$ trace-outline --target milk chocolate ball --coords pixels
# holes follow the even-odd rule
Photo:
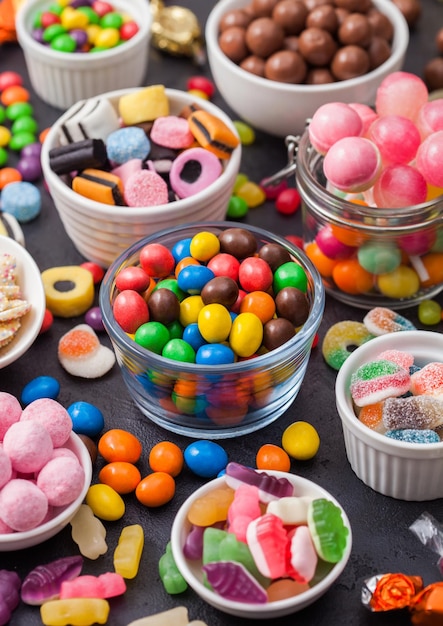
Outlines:
[[[285,83],[296,84],[302,83],[305,78],[307,70],[306,63],[300,53],[289,50],[282,50],[275,53],[268,58],[265,64],[265,77],[271,80]]]
[[[430,92],[431,91],[438,90],[443,88],[443,57],[437,57],[430,60],[426,65],[424,71],[424,80]]]
[[[358,45],[364,47],[368,46],[371,40],[372,30],[371,24],[366,16],[359,13],[350,13],[343,21],[338,30],[338,40],[344,45]]]
[[[391,47],[389,43],[384,39],[377,36],[372,38],[367,50],[369,56],[370,66],[370,70],[377,68],[389,58],[391,54]]]
[[[327,31],[334,35],[338,27],[338,19],[336,11],[332,5],[322,5],[315,8],[308,14],[306,21],[306,27],[316,27]]]
[[[349,45],[338,49],[331,62],[331,71],[337,80],[346,80],[360,76],[368,72],[370,63],[367,51],[360,47],[353,45]]]
[[[304,0],[304,4],[305,4],[309,12],[316,8],[316,7],[327,4],[332,4],[331,0]]]
[[[371,0],[335,0],[334,4],[336,7],[343,8],[351,12],[366,13],[372,5]]]
[[[441,53],[443,54],[443,28],[441,28],[437,33],[435,40],[436,42],[437,50]]]
[[[306,84],[315,85],[321,85],[336,82],[334,77],[328,68],[312,68],[308,70],[305,81]]]
[[[219,27],[219,31],[222,32],[228,28],[234,26],[240,26],[238,27],[246,28],[252,20],[252,16],[247,13],[241,9],[234,9],[229,11],[223,15],[220,21]]]
[[[298,35],[304,28],[308,14],[308,10],[302,1],[294,0],[280,0],[274,8],[272,15],[272,19],[283,28],[287,35]]]
[[[388,41],[392,41],[393,36],[394,32],[393,26],[391,22],[387,16],[376,9],[371,9],[367,15],[369,21],[372,27],[372,32],[374,36],[377,35],[382,37]]]
[[[298,327],[304,324],[308,318],[310,309],[308,299],[305,293],[294,287],[286,287],[279,291],[275,299],[276,309],[278,316],[287,319],[296,327]]]
[[[267,262],[271,268],[272,272],[275,272],[277,268],[286,263],[291,261],[291,256],[289,252],[284,247],[279,244],[273,243],[270,243],[263,245],[258,254],[259,258]]]
[[[253,20],[246,30],[246,43],[251,53],[261,57],[266,58],[278,50],[282,49],[285,34],[283,28],[268,17],[263,17]]]
[[[264,77],[265,60],[255,55],[249,55],[240,63],[240,67],[244,70],[256,75],[257,76]]]
[[[299,52],[299,50],[298,37],[294,35],[286,37],[285,38],[283,44],[283,48],[286,50],[291,50],[295,52]]]
[[[238,63],[247,56],[249,52],[246,43],[246,33],[245,29],[238,26],[233,26],[228,28],[219,35],[219,45],[221,50],[229,59],[235,63]]]
[[[274,8],[278,1],[279,0],[252,0],[251,4],[253,12],[256,17],[270,17]]]
[[[329,32],[325,30],[317,28],[307,28],[299,35],[299,49],[306,62],[315,66],[324,66],[330,63],[337,49],[337,44]]]
[[[393,2],[401,12],[405,18],[407,23],[409,27],[414,27],[418,21],[421,15],[421,5],[419,0],[392,0]]]

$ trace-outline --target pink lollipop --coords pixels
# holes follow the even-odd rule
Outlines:
[[[416,161],[416,166],[429,184],[439,188],[443,187],[443,130],[431,134],[422,142],[417,152]]]
[[[363,126],[362,120],[357,112],[347,104],[338,102],[332,102],[323,105],[318,108],[314,114],[308,128],[310,140],[315,149],[322,154],[326,154],[329,149],[335,142],[344,137],[361,135]]]
[[[378,117],[378,116],[374,109],[367,105],[362,103],[354,102],[356,103],[349,103],[350,107],[357,112],[361,119],[363,124],[361,136],[366,136],[368,130],[370,126]]]
[[[376,206],[386,208],[400,208],[412,206],[422,203],[426,200],[427,190],[426,182],[422,174],[412,166],[400,164],[387,166],[380,175],[373,188],[373,196]]]
[[[417,76],[411,73],[399,71],[388,75],[382,82],[377,90],[375,106],[375,109],[379,116],[388,115],[400,115],[406,117],[411,120],[415,119],[421,106],[427,102],[428,98],[428,91],[425,82]]]
[[[375,144],[371,141],[362,137],[346,137],[337,141],[329,150],[324,159],[323,167],[325,175],[329,182],[335,187],[340,190],[348,192],[359,192],[367,189],[373,185],[380,172],[381,164],[380,152]]]
[[[436,100],[425,103],[420,109],[417,116],[416,123],[423,140],[432,133],[443,130],[443,98],[441,98]]]
[[[420,134],[417,128],[413,122],[407,118],[399,115],[385,115],[377,119],[371,126],[368,133],[368,137],[376,144],[379,149],[384,164],[391,164],[410,163],[414,158],[421,141]]]

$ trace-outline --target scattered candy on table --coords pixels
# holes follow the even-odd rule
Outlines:
[[[58,358],[63,368],[69,373],[74,376],[89,379],[99,378],[103,376],[112,369],[115,363],[115,355],[113,351],[105,345],[101,344],[94,330],[87,324],[79,324],[63,335],[58,342]]]
[[[82,555],[92,560],[95,560],[108,551],[108,546],[106,542],[106,528],[98,517],[95,516],[93,511],[89,505],[85,504],[81,504],[78,510],[70,522],[72,539],[77,545]]]

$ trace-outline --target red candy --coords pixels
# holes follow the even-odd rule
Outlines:
[[[268,263],[262,259],[255,257],[249,257],[241,262],[239,269],[239,281],[242,288],[246,291],[253,291],[255,290],[266,291],[271,287],[273,279],[273,273]]]
[[[197,90],[202,92],[210,98],[214,95],[215,91],[215,86],[213,82],[203,76],[193,76],[188,79],[187,84],[187,90]]]
[[[145,272],[150,276],[159,278],[163,278],[173,273],[175,265],[175,260],[170,250],[161,244],[152,243],[143,247],[140,253],[140,263]]]
[[[287,188],[279,193],[276,199],[275,205],[278,212],[287,215],[291,215],[295,213],[300,206],[301,200],[299,192],[294,188]]]
[[[79,265],[92,273],[93,279],[94,284],[99,284],[103,278],[105,273],[102,267],[95,263],[91,262],[85,262]]]
[[[229,277],[236,281],[238,280],[239,271],[240,263],[234,256],[226,253],[219,253],[209,260],[207,267],[212,270],[215,276],[224,276]]]
[[[21,86],[23,82],[22,77],[17,73],[13,71],[5,71],[0,74],[0,93],[7,88],[13,86]]]
[[[118,290],[122,291],[130,289],[140,292],[146,291],[150,283],[150,278],[142,267],[134,266],[128,266],[118,273],[115,283]]]
[[[114,301],[113,312],[115,319],[119,326],[126,332],[132,334],[136,331],[139,326],[149,321],[149,312],[147,303],[140,294],[133,290],[128,289],[119,293]]]
[[[113,11],[113,9],[112,5],[107,2],[106,2],[99,0],[95,0],[92,4],[92,9],[101,17]]]
[[[139,27],[137,23],[133,21],[128,21],[123,24],[120,28],[120,38],[125,41],[130,39],[136,35],[139,30]]]

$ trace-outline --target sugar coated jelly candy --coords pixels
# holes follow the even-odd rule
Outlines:
[[[383,360],[376,360],[364,364],[357,369],[351,376],[350,390],[353,401],[357,406],[361,407],[378,402],[390,397],[399,396],[409,391],[411,379],[409,372],[391,361]]]
[[[382,417],[384,426],[387,430],[400,429],[430,429],[435,430],[443,425],[443,399],[425,395],[420,395],[401,398],[387,398],[383,404]]]
[[[325,561],[331,563],[336,563],[340,561],[343,556],[348,542],[349,530],[345,525],[342,516],[340,508],[331,501],[324,498],[314,499],[308,510],[308,525],[318,556]]]
[[[138,524],[134,524],[123,528],[120,535],[117,546],[114,552],[113,561],[115,571],[125,578],[130,579],[135,578],[138,572],[142,553],[144,545],[144,532],[142,526]]]
[[[425,429],[395,429],[393,430],[386,431],[385,435],[389,438],[408,443],[421,444],[439,443],[442,441],[435,430]]]
[[[178,594],[186,591],[187,587],[186,581],[180,572],[175,562],[172,552],[170,542],[168,542],[164,553],[161,557],[158,564],[159,574],[166,592],[172,595]]]
[[[108,549],[106,541],[106,529],[102,523],[94,514],[91,508],[86,504],[82,504],[70,523],[72,528],[72,538],[77,544],[82,555],[93,560],[106,553]]]
[[[259,584],[249,573],[244,566],[238,563],[226,561],[219,561],[219,562],[209,563],[203,566],[203,570],[205,573],[208,581],[214,590],[223,597],[229,600],[254,604],[263,604],[267,602],[267,595],[265,590]]]
[[[66,626],[70,625],[85,626],[91,626],[96,623],[101,624],[106,624],[109,614],[110,607],[107,600],[98,598],[73,598],[62,600],[54,600],[46,602],[41,606],[40,611],[41,620],[45,626]]]
[[[419,395],[424,394],[433,396],[439,398],[443,398],[443,363],[439,362],[430,362],[418,371],[413,373],[411,377],[411,392],[415,395]]]
[[[225,479],[228,485],[235,490],[239,485],[244,483],[257,486],[260,493],[260,500],[265,503],[281,497],[294,495],[294,487],[290,481],[284,477],[280,478],[270,475],[265,472],[258,472],[253,469],[231,461],[226,467]]]
[[[83,559],[81,555],[61,558],[46,564],[40,565],[33,569],[24,579],[21,588],[21,598],[24,603],[31,605],[40,605],[47,601],[59,597],[61,586],[63,582],[70,580],[79,576],[83,566]]]

